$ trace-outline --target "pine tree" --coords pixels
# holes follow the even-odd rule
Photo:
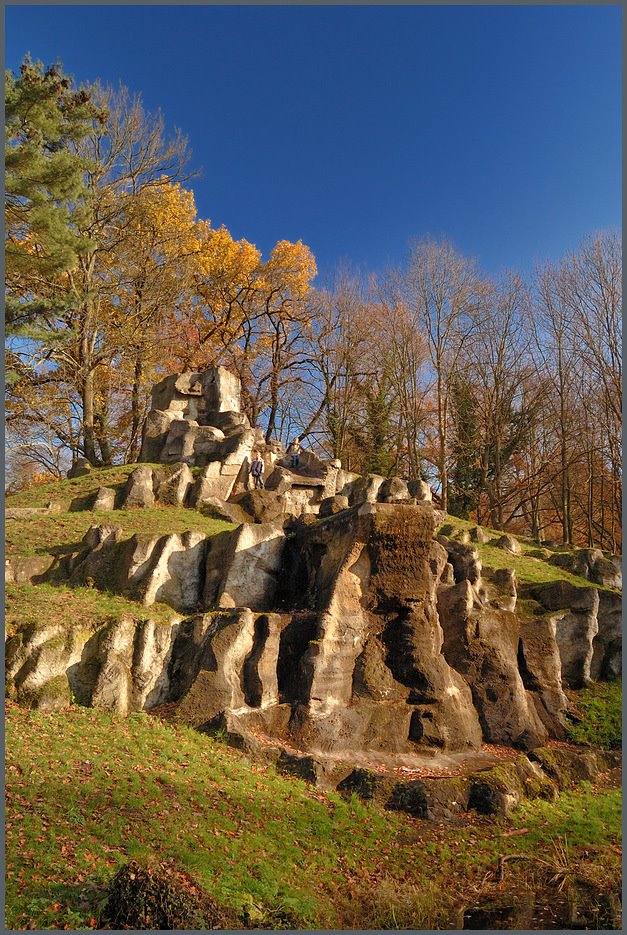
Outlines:
[[[62,288],[55,288],[55,278],[76,265],[78,256],[92,248],[90,241],[73,230],[70,211],[72,202],[85,193],[83,173],[86,165],[73,148],[90,130],[93,120],[105,121],[107,115],[97,112],[86,89],[75,89],[59,64],[44,68],[41,62],[33,62],[26,56],[17,78],[9,69],[5,74],[5,203],[6,319],[8,335],[37,336],[37,320],[63,302]]]
[[[477,426],[478,416],[478,405],[469,382],[459,374],[452,378],[451,385],[452,418],[453,422],[452,465],[449,472],[450,490],[449,512],[461,518],[470,519],[471,512],[476,510],[481,492],[481,473],[478,465],[479,457],[479,435]]]

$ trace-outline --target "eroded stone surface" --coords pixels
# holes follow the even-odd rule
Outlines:
[[[150,467],[144,466],[140,466],[132,472],[122,493],[121,500],[123,506],[127,508],[133,507],[150,508],[154,506],[155,502],[155,495],[153,477],[153,471]]]
[[[613,679],[621,677],[622,669],[622,600],[621,595],[605,591],[599,591],[599,605],[597,613],[598,630],[593,639],[593,653],[590,665],[590,678],[595,679]]]
[[[159,704],[167,698],[169,693],[168,665],[178,623],[158,624],[149,619],[137,621],[128,615],[124,615],[94,632],[75,626],[30,626],[7,642],[7,685],[9,692],[21,703],[41,709],[56,709],[68,706],[73,699],[79,703],[109,708],[123,715]]]
[[[240,380],[222,367],[212,367],[205,371],[168,376],[153,388],[152,408],[144,424],[140,461],[170,463],[181,461],[189,465],[203,466],[215,461],[241,464],[249,455],[256,438],[245,415],[240,412]]]
[[[116,496],[116,492],[113,488],[100,487],[97,492],[92,505],[92,511],[111,511],[115,508]]]
[[[217,602],[220,607],[248,607],[257,610],[272,610],[277,589],[285,540],[285,534],[281,523],[264,523],[260,524],[244,524],[233,533],[229,553],[226,558],[226,571],[218,591]]]
[[[448,662],[460,673],[471,688],[474,705],[478,712],[484,737],[491,742],[511,744],[526,749],[531,749],[546,740],[547,732],[523,683],[518,664],[518,656],[521,622],[516,614],[483,603],[476,589],[468,578],[455,584],[441,586],[438,590],[438,610],[445,637],[443,651]]]
[[[509,535],[503,535],[493,543],[497,547],[516,555],[521,554],[521,547],[517,539]]]
[[[555,628],[555,638],[560,654],[562,680],[572,688],[580,688],[590,681],[593,652],[593,641],[598,631],[599,590],[591,587],[578,587],[563,580],[532,588],[531,593],[547,610],[552,612],[551,619]]]
[[[608,587],[622,589],[622,566],[620,556],[605,556],[601,550],[595,549],[581,549],[574,552],[558,553],[553,555],[549,558],[550,563],[566,569],[597,584]]]

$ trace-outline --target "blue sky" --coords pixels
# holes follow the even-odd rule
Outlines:
[[[194,164],[203,174],[192,182],[199,215],[256,244],[265,255],[278,239],[302,240],[312,248],[323,275],[344,259],[373,272],[404,261],[409,239],[428,234],[445,235],[490,274],[509,268],[528,274],[536,261],[558,258],[595,230],[621,226],[621,12],[618,7],[514,6],[507,7],[155,6],[9,6],[6,10],[6,67],[16,69],[27,51],[47,64],[58,59],[78,82],[100,79],[141,93],[147,110],[161,109],[168,125],[180,127],[190,140]]]

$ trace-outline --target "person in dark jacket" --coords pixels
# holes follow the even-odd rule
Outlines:
[[[250,472],[254,481],[254,489],[264,489],[264,482],[263,478],[264,468],[264,462],[260,456],[259,452],[255,451],[253,460],[251,464]]]

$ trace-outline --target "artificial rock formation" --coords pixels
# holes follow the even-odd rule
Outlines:
[[[524,796],[555,793],[554,756],[543,760],[546,739],[564,737],[568,704],[562,685],[579,684],[591,676],[613,677],[620,673],[620,597],[615,593],[557,583],[534,589],[537,610],[532,618],[518,614],[516,577],[512,571],[483,568],[475,545],[433,534],[440,515],[429,500],[390,502],[365,499],[372,490],[389,498],[403,488],[370,482],[359,486],[363,499],[346,509],[347,492],[327,499],[344,507],[316,521],[307,516],[252,523],[206,538],[200,533],[122,538],[119,526],[91,527],[77,552],[58,561],[55,571],[142,599],[146,614],[114,620],[95,632],[30,625],[7,641],[7,692],[21,703],[44,708],[64,707],[73,699],[126,714],[168,703],[176,718],[203,731],[219,733],[254,756],[322,786],[380,799],[387,807],[426,817],[452,817],[467,808],[504,814]],[[399,781],[389,769],[419,761],[463,767],[467,775],[459,779]],[[515,746],[530,754],[492,775],[486,742]],[[150,605],[159,599],[178,611],[166,625],[150,619]],[[600,767],[582,760],[576,762],[591,775]]]
[[[218,496],[227,499],[240,479],[242,483],[247,476],[251,453],[254,446],[263,442],[263,436],[252,429],[246,415],[240,412],[240,384],[238,378],[222,367],[213,367],[203,372],[192,372],[168,376],[153,388],[152,406],[144,426],[140,461],[167,464],[182,464],[207,468],[195,492],[196,504],[204,497]],[[191,481],[182,495],[177,498],[177,503],[184,503]]]
[[[348,484],[356,476],[341,472],[339,462],[321,460],[309,451],[302,451],[298,470],[293,470],[280,442],[266,443],[261,429],[252,429],[246,415],[240,411],[240,383],[238,378],[222,367],[212,367],[205,371],[168,376],[153,388],[152,405],[144,426],[140,461],[168,465],[175,471],[164,478],[162,471],[143,467],[133,472],[118,505],[144,507],[164,502],[201,508],[205,503],[226,502],[246,492],[252,486],[249,474],[252,451],[257,448],[264,460],[266,489],[281,495],[281,513],[296,515],[318,512],[321,501],[339,492],[339,486]],[[190,467],[202,467],[201,472],[194,480],[188,472]]]
[[[112,587],[141,600],[147,608],[156,601],[166,602],[181,614],[201,614],[202,623],[180,631],[171,663],[180,671],[184,657],[188,687],[195,683],[195,703],[183,706],[196,726],[228,722],[230,732],[245,737],[257,731],[280,735],[302,750],[339,754],[350,749],[400,754],[478,749],[483,740],[531,749],[562,733],[567,702],[561,686],[591,669],[593,626],[584,642],[564,639],[563,616],[554,612],[565,596],[545,595],[548,614],[525,624],[515,611],[516,587],[514,573],[482,569],[475,547],[434,535],[436,516],[432,503],[372,503],[367,501],[311,524],[303,521],[248,523],[207,539],[201,533],[121,539],[119,527],[94,527],[86,534],[82,549],[65,560],[73,581]],[[139,697],[128,674],[134,640],[127,633],[108,669],[107,685],[120,685],[125,710]],[[185,687],[162,673],[165,648],[156,662],[163,699],[184,701]],[[218,660],[217,635],[232,644],[226,668]],[[604,659],[617,636],[608,626]],[[571,594],[569,615],[579,612]],[[197,649],[184,650],[188,637]],[[103,697],[97,685],[91,695]]]
[[[512,570],[484,568],[476,544],[486,540],[484,530],[435,529],[443,519],[425,482],[345,473],[338,461],[324,461],[305,450],[295,471],[280,444],[267,445],[239,410],[239,381],[219,367],[205,372],[168,377],[155,387],[142,447],[143,464],[134,469],[121,493],[103,487],[90,499],[89,508],[187,506],[238,525],[210,538],[192,528],[182,534],[122,536],[122,528],[108,524],[92,527],[74,553],[38,561],[9,562],[7,580],[45,580],[47,576],[116,591],[141,602],[146,613],[112,622],[94,632],[34,626],[23,628],[7,642],[7,687],[18,701],[40,707],[62,707],[74,699],[124,713],[175,702],[177,718],[202,730],[224,732],[230,741],[258,756],[274,759],[280,769],[348,790],[372,783],[385,789],[386,804],[426,816],[436,812],[437,799],[418,782],[397,787],[384,777],[364,778],[359,759],[399,764],[415,757],[482,757],[482,743],[505,744],[527,751],[539,750],[549,738],[564,738],[568,703],[564,688],[620,675],[620,596],[610,591],[559,582],[527,588],[523,596],[536,602],[534,616],[519,614],[517,577]],[[591,549],[582,551],[575,568],[591,580],[618,581],[618,568]],[[266,490],[249,490],[248,461],[253,445],[266,461]],[[492,795],[481,776],[455,798],[478,809]],[[149,611],[155,601],[171,606],[171,622],[157,626]],[[520,544],[510,536],[495,543],[515,554]],[[489,808],[505,809],[498,796]]]

